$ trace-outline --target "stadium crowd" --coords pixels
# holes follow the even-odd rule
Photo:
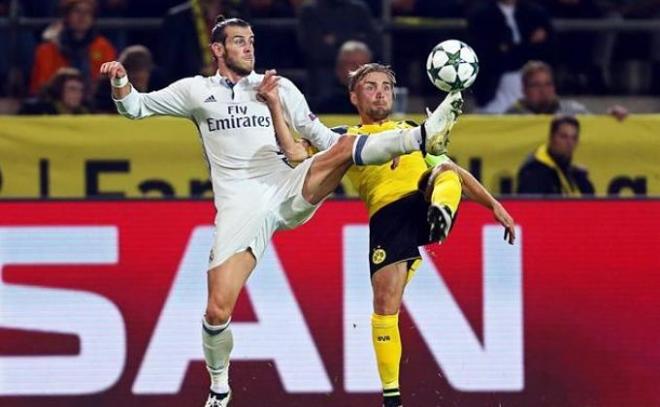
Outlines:
[[[99,80],[99,67],[104,61],[119,60],[125,65],[134,86],[141,91],[156,90],[183,77],[212,74],[215,68],[208,34],[218,14],[255,21],[254,30],[259,46],[256,62],[257,71],[276,68],[303,90],[313,110],[318,113],[354,113],[346,91],[348,73],[366,62],[389,60],[398,75],[398,86],[415,98],[437,98],[439,93],[425,77],[425,62],[429,49],[446,38],[460,38],[474,47],[480,59],[479,80],[464,94],[471,102],[466,111],[489,114],[563,114],[608,113],[623,121],[629,110],[617,103],[599,112],[561,95],[660,95],[660,31],[559,30],[555,21],[577,19],[615,22],[660,18],[660,0],[393,0],[390,10],[383,10],[383,0],[111,0],[0,0],[0,107],[0,114],[52,115],[67,114],[115,113],[108,82]],[[427,28],[437,19],[466,22],[461,28]],[[387,52],[383,32],[391,29],[391,53]],[[391,14],[398,25],[389,28],[384,23]],[[148,27],[123,22],[152,21]],[[99,26],[99,18],[107,22]]]
[[[307,94],[313,107],[320,113],[347,110],[347,105],[332,103],[342,85],[340,65],[349,57],[356,58],[355,41],[367,60],[381,61],[383,56],[382,0],[191,0],[182,3],[178,0],[0,0],[0,14],[8,23],[0,26],[0,77],[0,95],[4,100],[2,113],[80,113],[113,111],[106,98],[107,90],[98,85],[98,68],[101,62],[113,59],[127,49],[143,74],[143,90],[151,90],[178,79],[212,70],[212,58],[208,48],[208,28],[217,14],[249,20],[266,19],[296,21],[296,25],[257,24],[254,30],[260,44],[256,69],[276,68],[285,71]],[[439,2],[428,0],[393,0],[389,12],[412,26],[426,20],[405,17],[444,18],[463,18],[468,29],[431,32],[412,29],[397,31],[392,36],[392,65],[399,74],[399,85],[409,88],[411,95],[428,95],[436,91],[424,77],[424,64],[427,52],[440,40],[453,36],[470,43],[480,56],[481,72],[473,91],[477,111],[485,113],[504,113],[523,95],[522,68],[529,60],[540,60],[553,67],[558,93],[595,95],[632,92],[655,95],[660,93],[660,32],[570,31],[558,33],[553,24],[554,19],[588,19],[633,20],[660,17],[660,0],[487,0],[454,0]],[[67,109],[48,107],[35,110],[35,105],[61,104],[61,92],[55,90],[62,75],[78,75],[84,86],[81,108]],[[156,29],[97,28],[98,18],[160,18],[163,23]],[[40,19],[42,25],[11,25],[20,17]],[[354,49],[348,53],[339,51],[348,40]]]

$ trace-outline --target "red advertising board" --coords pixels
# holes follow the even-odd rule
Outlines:
[[[504,244],[490,214],[473,203],[464,203],[458,223],[446,243],[425,249],[425,263],[407,289],[400,323],[404,348],[401,385],[406,406],[660,406],[660,295],[660,201],[506,201],[518,224],[520,239],[513,247]],[[208,384],[201,348],[201,319],[205,302],[205,270],[212,233],[213,206],[207,201],[43,202],[0,202],[0,407],[44,406],[203,406]],[[360,202],[330,200],[307,225],[292,231],[278,232],[240,298],[232,322],[235,344],[231,373],[235,407],[342,406],[380,406],[379,385],[369,337],[370,295],[367,255],[367,215]]]

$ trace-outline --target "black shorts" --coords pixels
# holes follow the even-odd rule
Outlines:
[[[371,275],[385,266],[403,261],[409,261],[409,267],[415,259],[421,258],[419,247],[430,243],[429,238],[430,227],[427,221],[427,212],[430,204],[425,201],[422,192],[417,191],[383,207],[372,216],[369,223],[370,229],[370,251],[369,258]]]

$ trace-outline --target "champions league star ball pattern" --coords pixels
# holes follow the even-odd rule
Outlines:
[[[426,68],[429,78],[434,85],[443,91],[448,92],[462,91],[473,84],[478,74],[479,66],[477,55],[471,47],[461,41],[455,40],[446,40],[436,45],[430,53],[427,60]]]

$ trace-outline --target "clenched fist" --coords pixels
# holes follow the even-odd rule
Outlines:
[[[123,77],[127,75],[126,70],[122,64],[118,61],[112,61],[110,62],[103,63],[100,69],[100,74],[103,76],[107,76],[110,80],[119,78]]]

